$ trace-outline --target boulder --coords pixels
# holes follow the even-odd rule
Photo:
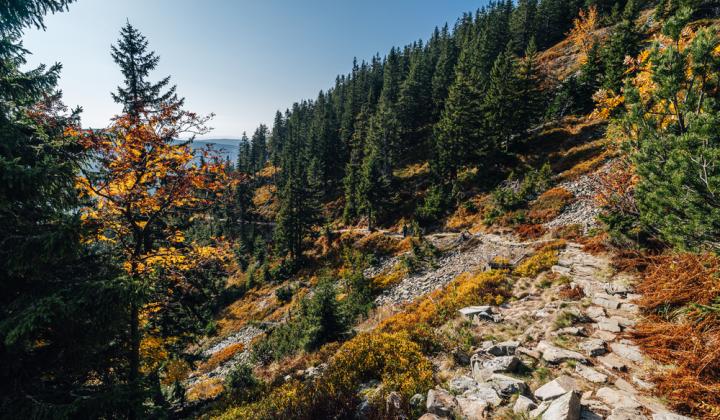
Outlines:
[[[632,292],[633,288],[627,284],[619,283],[606,283],[604,288],[607,294],[612,295],[626,295]]]
[[[555,334],[559,336],[562,335],[581,336],[585,336],[586,334],[585,329],[582,327],[565,327],[567,328],[563,328],[556,331]]]
[[[487,409],[488,405],[486,402],[479,400],[473,400],[468,398],[462,397],[458,397],[457,399],[460,411],[464,419],[471,420],[480,420],[485,418],[485,412]]]
[[[607,353],[606,344],[604,340],[598,339],[590,339],[579,343],[578,347],[582,350],[588,355],[592,357],[598,356]]]
[[[438,389],[432,389],[428,391],[426,403],[426,410],[430,413],[443,417],[452,417],[454,412],[459,408],[456,398],[443,389],[436,388]]]
[[[543,414],[542,416],[542,420],[579,420],[581,411],[580,396],[574,391],[570,391],[554,400]]]
[[[402,413],[402,397],[397,391],[392,391],[387,395],[386,400],[386,413],[391,413],[396,415],[396,417]]]
[[[478,384],[475,380],[467,376],[463,375],[464,376],[456,377],[449,381],[449,387],[451,391],[457,394],[461,394],[469,390],[477,388]]]
[[[581,354],[577,352],[564,349],[555,346],[546,341],[540,341],[535,349],[542,354],[542,359],[550,363],[556,364],[566,360],[576,360],[584,363],[587,359]]]
[[[688,417],[673,413],[657,413],[652,415],[652,420],[693,420],[689,417]]]
[[[494,315],[491,306],[483,305],[485,306],[471,306],[463,308],[459,310],[460,314],[466,319],[470,321],[475,322],[482,320],[487,320],[497,322],[497,315]]]
[[[543,385],[534,392],[534,396],[542,401],[554,399],[571,391],[575,391],[578,388],[575,380],[568,376],[563,375]]]
[[[514,372],[518,367],[521,361],[515,356],[499,356],[491,359],[485,360],[482,364],[483,369],[493,373],[502,372]]]
[[[441,417],[436,415],[432,413],[425,413],[425,414],[418,418],[418,420],[444,420],[447,418],[445,417]]]
[[[502,403],[502,399],[494,389],[490,385],[482,384],[484,385],[472,390],[465,392],[462,396],[463,398],[475,401],[479,401],[484,403],[487,406],[497,407]]]
[[[425,402],[425,396],[419,393],[414,395],[410,398],[409,403],[411,407],[420,407],[424,406]]]
[[[605,310],[601,307],[597,306],[592,306],[586,309],[586,315],[591,319],[597,321],[598,319],[605,318],[606,314]]]
[[[597,324],[597,328],[601,330],[614,333],[618,333],[622,331],[622,329],[617,319],[608,318],[604,318],[599,320]]]
[[[516,350],[520,344],[518,341],[506,341],[492,345],[485,351],[491,355],[498,356],[510,356],[514,355]]]
[[[537,408],[537,404],[529,398],[522,395],[519,395],[513,407],[513,412],[516,414],[520,414],[527,413]]]
[[[579,364],[575,366],[575,371],[578,375],[587,380],[594,383],[605,383],[608,379],[607,375],[603,374],[592,368],[584,365]]]
[[[535,419],[540,417],[548,408],[551,402],[547,401],[542,401],[538,406],[538,407],[532,410],[527,416],[531,419]]]
[[[523,393],[527,392],[528,389],[527,385],[524,381],[508,376],[496,373],[488,377],[488,383],[503,397],[508,397],[514,394]]]

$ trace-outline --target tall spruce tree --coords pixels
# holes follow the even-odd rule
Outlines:
[[[120,68],[124,78],[124,85],[118,87],[116,93],[112,93],[113,100],[123,105],[123,112],[135,117],[139,116],[144,111],[157,110],[164,103],[181,103],[185,100],[177,97],[176,86],[170,84],[170,77],[168,76],[155,83],[148,80],[151,71],[155,69],[159,62],[159,57],[152,51],[148,51],[148,41],[137,29],[127,22],[120,32],[120,38],[117,44],[112,46],[112,58]]]
[[[512,51],[510,44],[506,51],[498,56],[493,65],[488,85],[482,105],[486,133],[485,140],[490,142],[485,152],[490,155],[500,151],[507,152],[511,145],[512,138],[522,127],[526,122],[519,120],[521,104],[525,99],[519,96],[521,88],[521,82],[517,73],[517,60]]]

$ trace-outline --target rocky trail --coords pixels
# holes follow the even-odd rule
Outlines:
[[[489,418],[509,418],[554,420],[629,419],[671,420],[688,418],[673,413],[658,399],[651,396],[652,385],[648,380],[649,373],[659,368],[646,358],[638,347],[624,337],[624,333],[632,329],[639,317],[637,306],[633,302],[633,278],[623,274],[614,274],[607,259],[584,253],[578,245],[570,244],[560,255],[558,264],[551,271],[568,281],[571,289],[578,289],[576,296],[585,296],[578,300],[562,299],[558,293],[560,285],[547,287],[542,281],[543,276],[516,283],[517,299],[498,308],[472,307],[462,309],[459,314],[474,324],[476,333],[482,337],[495,337],[472,349],[466,368],[456,372],[443,386],[414,397],[416,404],[423,403],[427,413],[420,418],[427,420],[450,418],[480,419]]]

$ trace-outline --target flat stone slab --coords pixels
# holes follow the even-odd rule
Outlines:
[[[581,411],[580,396],[574,391],[570,391],[556,399],[552,402],[546,411],[542,414],[542,420],[579,420]]]
[[[540,341],[535,349],[542,354],[542,358],[547,362],[556,364],[566,360],[574,360],[584,362],[587,360],[585,356],[577,352],[560,348],[553,345],[546,341]]]
[[[614,310],[619,309],[622,302],[618,301],[613,297],[607,294],[601,293],[597,293],[592,299],[592,303],[601,307]]]
[[[610,370],[623,371],[627,370],[628,365],[625,361],[616,355],[611,353],[597,358],[598,362]]]
[[[426,403],[426,410],[430,413],[443,417],[452,417],[459,407],[456,398],[446,391],[442,389],[432,389],[428,391]]]
[[[495,373],[490,376],[487,382],[503,397],[508,397],[514,394],[522,394],[526,392],[528,388],[526,383],[524,381],[505,375]]]
[[[499,356],[488,360],[485,360],[482,364],[483,369],[493,373],[506,372],[513,372],[517,369],[520,364],[520,359],[515,356]]]
[[[600,330],[614,333],[618,333],[622,331],[622,328],[619,323],[616,319],[608,318],[600,319],[597,324],[597,328]]]
[[[577,346],[588,355],[592,357],[599,356],[607,352],[606,344],[604,340],[600,339],[589,339],[582,342]]]
[[[603,383],[607,382],[608,377],[604,374],[599,372],[593,368],[579,364],[575,366],[575,371],[578,375],[587,380],[594,383]]]
[[[489,406],[496,407],[502,403],[502,399],[494,389],[488,385],[484,385],[472,390],[466,392],[461,396],[467,399],[477,401],[481,401]]]
[[[513,412],[516,414],[521,414],[526,413],[537,408],[537,404],[529,398],[520,394],[517,399],[513,407]]]
[[[509,356],[514,355],[516,350],[520,345],[520,341],[505,341],[493,345],[486,350],[486,352],[495,356]]]
[[[573,378],[563,375],[543,385],[534,392],[535,397],[543,401],[557,398],[571,391],[579,389],[576,382]]]
[[[619,409],[624,409],[635,410],[641,408],[641,405],[631,394],[624,391],[613,389],[608,387],[604,387],[599,389],[596,393],[597,398],[604,402],[614,410]]]
[[[637,363],[642,363],[644,359],[640,348],[636,346],[618,343],[611,343],[610,347],[614,353],[621,357]]]

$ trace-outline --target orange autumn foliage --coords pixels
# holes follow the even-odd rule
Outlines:
[[[579,60],[581,64],[587,62],[587,54],[596,41],[596,37],[593,32],[597,29],[598,17],[597,8],[593,5],[586,10],[580,9],[578,17],[573,20],[573,26],[567,35],[570,40],[574,43],[580,52],[580,56]]]

